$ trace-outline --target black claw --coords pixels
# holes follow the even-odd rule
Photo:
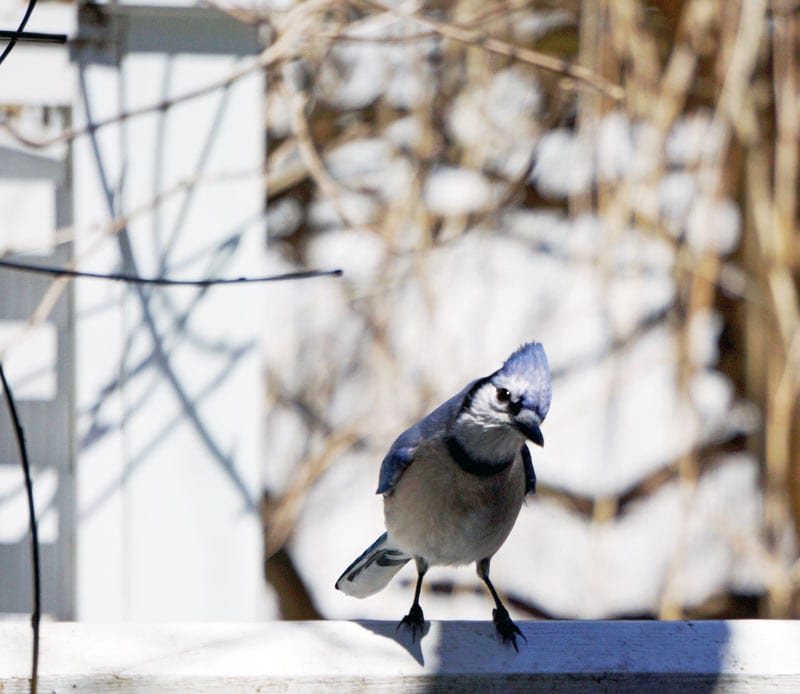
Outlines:
[[[519,652],[516,636],[520,635],[527,643],[527,639],[518,627],[511,619],[509,614],[505,607],[500,606],[493,610],[492,614],[494,623],[498,632],[502,638],[504,643],[511,642],[517,652]]]
[[[409,612],[400,622],[397,627],[398,631],[404,625],[411,629],[412,637],[412,642],[414,642],[418,631],[422,634],[425,622],[422,608],[417,604],[411,606],[411,608]]]

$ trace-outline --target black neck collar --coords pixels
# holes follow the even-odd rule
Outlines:
[[[507,461],[499,464],[493,463],[471,456],[460,442],[453,435],[446,437],[446,445],[451,456],[463,471],[481,477],[488,477],[500,473],[508,468],[513,462],[513,457]]]

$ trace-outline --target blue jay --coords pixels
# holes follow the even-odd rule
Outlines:
[[[412,629],[412,641],[425,625],[419,601],[423,578],[430,565],[464,565],[475,561],[478,575],[486,585],[494,601],[493,620],[500,637],[518,650],[516,635],[524,636],[510,617],[489,578],[490,561],[511,532],[526,495],[535,493],[536,479],[526,439],[542,447],[544,443],[540,426],[548,411],[551,399],[551,382],[546,355],[541,343],[527,343],[514,352],[497,372],[469,383],[464,389],[399,436],[382,462],[377,493],[383,495],[386,531],[345,570],[334,585],[346,594],[362,598],[382,590],[401,567],[413,558],[417,569],[417,582],[411,609],[398,625]]]

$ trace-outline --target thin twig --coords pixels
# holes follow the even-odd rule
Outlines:
[[[58,267],[34,265],[5,260],[0,260],[0,266],[11,270],[43,274],[59,277],[83,278],[109,280],[141,285],[178,286],[192,286],[203,287],[221,285],[253,283],[261,283],[296,280],[300,280],[318,277],[342,276],[342,269],[326,270],[312,270],[293,272],[267,276],[186,280],[179,280],[160,277],[148,278],[121,273],[96,273]]]
[[[39,632],[41,613],[41,590],[39,544],[29,460],[22,427],[19,420],[13,396],[4,372],[2,361],[0,361],[0,380],[4,389],[5,397],[13,424],[24,476],[28,507],[31,549],[31,560],[33,583],[33,607],[31,617],[31,622],[33,634],[32,659],[30,690],[31,694],[36,694],[38,686]]]
[[[131,208],[104,223],[96,223],[79,229],[72,225],[68,225],[58,228],[51,232],[52,242],[45,248],[26,247],[25,251],[48,250],[54,246],[74,241],[87,236],[91,233],[102,236],[115,234],[127,229],[133,219],[152,212],[168,199],[185,192],[194,190],[201,185],[229,182],[239,178],[258,177],[265,182],[269,181],[270,172],[265,173],[257,171],[230,171],[214,174],[195,174],[182,179],[169,188],[163,189],[141,204]]]
[[[361,36],[345,33],[346,30],[338,33],[332,32],[321,32],[312,34],[308,34],[309,38],[322,41],[327,41],[341,43],[360,43],[384,45],[414,43],[415,42],[433,39],[439,39],[441,35],[435,31],[427,31],[414,34],[399,36],[387,36],[383,35],[367,36]]]

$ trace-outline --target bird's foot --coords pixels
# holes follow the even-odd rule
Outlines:
[[[523,640],[528,641],[517,625],[511,619],[507,610],[504,606],[501,605],[494,609],[492,613],[494,624],[504,643],[510,642],[518,653],[519,650],[516,638],[518,634]]]
[[[404,625],[411,629],[412,637],[412,642],[414,642],[418,631],[422,634],[425,622],[422,609],[419,604],[414,604],[407,615],[405,615],[397,627],[397,631]]]

